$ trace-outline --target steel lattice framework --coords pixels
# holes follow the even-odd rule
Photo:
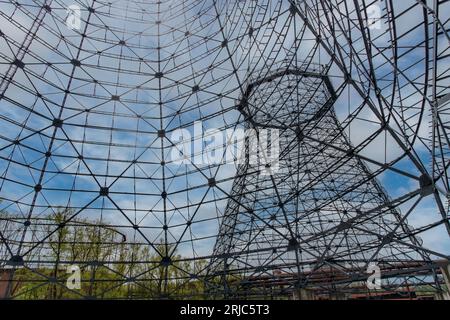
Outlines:
[[[6,298],[236,298],[321,297],[348,298],[353,294],[371,294],[366,286],[368,267],[374,264],[380,268],[385,291],[423,290],[439,294],[445,291],[438,261],[448,261],[450,233],[449,211],[450,119],[450,0],[181,0],[177,1],[129,0],[0,0],[0,254],[1,284]],[[250,162],[250,156],[262,157],[247,138],[245,146],[248,158],[231,164],[224,161],[194,161],[209,157],[195,148],[192,158],[172,137],[180,128],[192,134],[184,140],[201,147],[213,138],[204,132],[235,132],[239,130],[276,130],[280,154],[275,162]],[[67,268],[77,267],[81,274],[81,289],[67,286]],[[74,4],[79,8],[79,27],[68,26]],[[227,139],[220,160],[236,152]]]

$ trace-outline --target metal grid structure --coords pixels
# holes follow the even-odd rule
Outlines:
[[[440,295],[446,290],[438,261],[448,261],[450,232],[448,193],[450,77],[450,0],[409,0],[196,0],[164,1],[142,0],[0,0],[0,268],[2,273],[0,291],[3,297],[23,299],[108,298],[120,299],[167,298],[348,298],[353,294],[372,294],[365,285],[370,264],[380,266],[385,292],[422,291]],[[196,152],[220,132],[234,132],[241,129],[277,129],[281,153],[276,163],[222,162],[232,145],[224,141],[226,151],[213,162],[214,151]],[[187,129],[194,152],[192,156],[172,138],[178,129]],[[81,273],[81,289],[66,285],[74,265]],[[78,7],[79,26],[69,26],[68,21],[74,18],[73,5]],[[429,241],[430,235],[439,234],[439,241]],[[261,156],[249,146],[249,155]]]

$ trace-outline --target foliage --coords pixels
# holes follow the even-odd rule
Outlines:
[[[138,299],[148,299],[165,297],[170,298],[189,297],[193,299],[202,299],[204,291],[204,286],[202,281],[192,275],[197,274],[206,267],[206,261],[198,260],[194,263],[187,260],[175,252],[171,256],[171,263],[165,264],[161,263],[161,257],[149,244],[124,241],[124,235],[115,229],[96,221],[91,222],[81,219],[67,221],[72,214],[71,210],[61,209],[47,219],[50,223],[36,222],[34,233],[46,238],[39,250],[39,262],[25,262],[23,266],[15,268],[11,296],[18,299],[78,299],[82,298],[119,299],[133,298]],[[69,268],[74,265],[78,266],[80,270],[81,282],[81,289],[70,290],[67,285],[68,278],[72,275]],[[158,251],[166,255],[173,251],[174,247],[163,245],[162,241],[155,246]],[[0,219],[0,224],[4,225],[8,219]],[[40,230],[35,231],[38,225]]]

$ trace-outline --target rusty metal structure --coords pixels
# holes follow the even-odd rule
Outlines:
[[[178,1],[128,0],[0,0],[0,258],[0,297],[8,299],[354,299],[375,297],[448,298],[450,241],[449,200],[450,134],[450,0],[182,0]],[[255,140],[244,139],[244,161],[237,161],[237,152],[229,138],[241,129],[256,132]],[[279,146],[279,156],[268,161],[258,148],[262,130],[272,132],[268,148]],[[381,287],[374,289],[367,284],[373,270],[380,271]],[[207,147],[214,141],[223,146],[224,153]]]

